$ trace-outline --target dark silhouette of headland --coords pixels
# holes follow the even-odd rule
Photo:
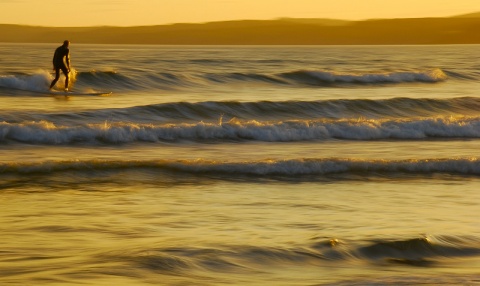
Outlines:
[[[117,44],[202,45],[394,45],[423,44],[480,44],[480,12],[452,17],[439,18],[374,19],[361,21],[353,21],[326,19],[307,19],[283,18],[272,20],[246,20],[214,22],[195,24],[176,24],[151,26],[117,27],[106,26],[92,27],[42,27],[4,24],[0,25],[0,42],[21,43],[56,43],[60,39],[67,38],[76,43]]]

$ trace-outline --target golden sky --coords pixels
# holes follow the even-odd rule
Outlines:
[[[0,24],[20,24],[63,27],[108,25],[117,26],[127,26],[152,25],[174,23],[195,23],[215,21],[247,19],[271,19],[283,17],[302,18],[328,18],[352,20],[359,20],[377,18],[443,17],[473,12],[480,12],[480,0],[0,0]]]

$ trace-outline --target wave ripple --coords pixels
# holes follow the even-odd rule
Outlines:
[[[350,175],[371,175],[384,174],[388,175],[405,174],[428,175],[439,173],[480,176],[480,158],[427,159],[419,160],[415,159],[405,160],[368,160],[332,158],[328,159],[306,159],[278,160],[267,160],[236,162],[224,162],[199,159],[195,160],[153,160],[149,161],[135,160],[80,160],[58,161],[48,161],[37,163],[0,163],[0,174],[47,174],[59,172],[77,171],[84,172],[105,171],[145,169],[151,169],[160,172],[168,172],[197,175],[210,175],[231,177],[254,176],[276,176],[292,178],[299,176],[322,176],[339,174]]]

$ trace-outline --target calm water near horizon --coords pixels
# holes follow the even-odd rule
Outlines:
[[[53,78],[50,59],[57,44],[0,44],[0,285],[462,285],[480,285],[480,158],[478,154],[480,139],[480,45],[412,46],[172,46],[78,45],[73,42],[70,47],[74,75],[73,92],[83,95],[50,94],[47,87]],[[92,92],[113,92],[110,96],[84,95]]]

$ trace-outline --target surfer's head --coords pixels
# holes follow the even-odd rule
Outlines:
[[[70,41],[66,40],[63,42],[63,46],[68,47],[70,43]]]

